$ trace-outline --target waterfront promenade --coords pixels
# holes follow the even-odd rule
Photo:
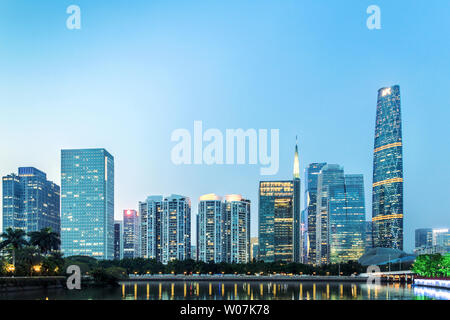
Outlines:
[[[240,281],[246,282],[250,281],[267,282],[281,281],[314,282],[366,282],[368,278],[367,276],[323,276],[301,275],[226,275],[228,274],[220,275],[174,275],[170,274],[168,275],[130,275],[129,279],[120,281],[123,282],[146,281],[203,281],[218,282],[229,281],[233,282]]]

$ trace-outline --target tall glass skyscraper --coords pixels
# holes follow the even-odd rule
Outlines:
[[[301,206],[300,198],[301,192],[300,169],[299,161],[298,148],[296,143],[295,150],[294,158],[293,175],[293,217],[294,221],[293,230],[293,261],[298,263],[303,262],[303,243],[302,222],[301,211],[300,204]]]
[[[191,203],[189,198],[179,195],[172,195],[163,199],[163,204],[161,222],[161,262],[165,264],[174,260],[183,260],[190,259],[191,255]]]
[[[344,184],[337,184],[330,187],[329,207],[330,239],[330,263],[344,263],[348,261],[356,261],[364,254],[365,246],[365,211],[364,182],[362,174],[344,174]]]
[[[123,211],[123,258],[132,258],[130,259],[141,257],[140,246],[140,217],[137,211],[128,209]]]
[[[258,232],[259,246],[259,259],[266,262],[272,262],[276,261],[293,262],[293,198],[294,188],[292,179],[285,181],[261,181],[259,187],[259,228]]]
[[[33,167],[22,167],[18,169],[18,175],[12,174],[6,176],[2,178],[3,194],[3,232],[8,228],[21,229],[27,232],[39,231],[44,228],[50,227],[55,232],[60,233],[60,187],[52,182],[48,181],[45,173]]]
[[[307,239],[305,240],[307,243],[307,251],[305,254],[308,263],[315,264],[316,262],[316,228],[317,194],[317,189],[318,175],[323,167],[327,164],[325,163],[312,163],[305,169],[305,212],[307,223],[306,229]]]
[[[363,176],[359,174],[344,174],[344,170],[341,166],[334,164],[327,164],[320,171],[317,178],[316,232],[316,257],[315,264],[340,263],[346,262],[351,260],[356,261],[363,255],[364,251],[365,219],[365,210],[364,187]]]
[[[114,157],[104,149],[73,149],[61,151],[61,181],[62,185],[61,206],[61,233],[62,251],[65,256],[82,255],[93,257],[99,259],[114,259]]]
[[[199,198],[197,223],[198,233],[197,244],[198,256],[198,260],[206,262],[212,261],[217,263],[222,262],[225,257],[224,250],[223,251],[225,226],[223,205],[221,197],[214,194],[206,194]]]
[[[403,250],[403,169],[401,112],[400,99],[400,87],[397,85],[379,89],[378,94],[375,134],[374,146],[372,218],[373,226],[373,239],[375,247],[382,247]]]

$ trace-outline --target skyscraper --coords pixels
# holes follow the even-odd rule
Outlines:
[[[164,197],[161,221],[161,262],[165,264],[174,260],[185,260],[191,258],[191,203],[189,198],[179,195],[172,195],[165,198]]]
[[[251,237],[250,244],[250,261],[258,260],[259,250],[259,242],[257,237]]]
[[[223,247],[223,261],[230,263],[246,263],[250,262],[250,200],[243,199],[241,195],[234,194],[230,195],[226,195],[223,208],[224,230],[223,234],[224,238]]]
[[[74,150],[61,150],[61,181],[62,185],[61,206],[61,233],[62,251],[65,256],[82,255],[89,256],[100,259],[113,259],[114,255],[114,157],[104,149],[74,149]]]
[[[416,250],[422,248],[428,248],[432,247],[433,243],[433,229],[431,228],[421,228],[415,230],[415,248]]]
[[[22,167],[18,169],[18,175],[13,174],[3,177],[2,181],[3,187],[3,232],[8,228],[21,229],[27,232],[38,231],[44,228],[50,227],[55,232],[60,233],[60,187],[52,182],[48,181],[45,173],[33,167]]]
[[[321,170],[318,176],[317,185],[316,230],[316,264],[339,263],[358,260],[364,253],[364,233],[365,208],[363,176],[358,174],[344,174],[344,169],[338,165],[334,164],[327,164]]]
[[[315,264],[316,262],[316,228],[317,194],[317,189],[318,175],[323,167],[327,164],[325,163],[312,163],[306,168],[305,173],[305,213],[307,221],[307,239],[304,240],[307,242],[307,251],[306,255],[308,263]]]
[[[258,231],[259,247],[259,259],[266,262],[272,262],[276,261],[291,262],[293,261],[293,191],[294,188],[292,180],[284,181],[261,181],[259,187],[259,227]]]
[[[225,257],[223,248],[224,242],[224,236],[225,226],[223,205],[221,197],[214,194],[206,194],[199,198],[197,225],[198,231],[197,246],[199,262],[200,261],[208,262],[213,261],[217,263],[222,262]]]
[[[401,111],[400,102],[400,89],[398,85],[379,89],[378,95],[374,146],[372,219],[373,225],[373,238],[375,247],[381,247],[399,249],[403,251],[403,169]]]
[[[366,221],[365,224],[365,252],[373,248],[373,240],[372,225],[372,221]]]
[[[293,230],[293,261],[297,263],[303,262],[303,246],[302,221],[300,203],[301,188],[299,159],[297,142],[296,144],[295,149],[294,159],[293,174],[293,217],[294,221]]]
[[[162,258],[161,249],[161,226],[162,208],[163,196],[150,196],[144,201],[139,203],[139,210],[141,222],[141,257],[148,259],[155,259],[160,263]]]
[[[114,260],[118,260],[123,258],[123,245],[122,247],[123,241],[122,242],[123,236],[123,221],[119,220],[115,221],[114,222]]]
[[[330,198],[329,200],[330,214],[329,218],[330,222],[330,263],[344,263],[350,261],[356,261],[364,254],[365,244],[365,211],[364,182],[362,174],[344,174],[344,185],[335,185],[330,188]]]
[[[140,245],[140,218],[138,212],[135,210],[126,209],[128,210],[123,210],[123,258],[137,258],[141,256]]]

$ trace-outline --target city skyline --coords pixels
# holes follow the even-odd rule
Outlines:
[[[103,147],[116,157],[115,219],[126,208],[137,209],[138,201],[150,194],[182,194],[194,199],[205,193],[227,194],[234,193],[244,194],[252,203],[252,237],[257,233],[257,210],[259,166],[175,166],[170,160],[170,133],[178,128],[191,128],[194,120],[202,120],[206,127],[227,128],[280,128],[280,169],[277,175],[263,178],[269,180],[291,179],[292,147],[295,137],[299,135],[300,169],[302,181],[304,169],[313,162],[339,163],[349,172],[363,173],[365,182],[366,220],[370,220],[373,137],[377,89],[396,84],[401,84],[404,148],[405,250],[411,252],[414,247],[414,230],[423,227],[446,227],[449,213],[440,209],[450,207],[446,184],[450,177],[444,167],[450,154],[440,141],[449,135],[448,120],[450,113],[445,95],[450,80],[442,71],[448,64],[448,43],[441,41],[449,27],[445,14],[448,3],[418,3],[412,6],[403,1],[379,1],[383,14],[382,30],[368,30],[365,25],[367,4],[361,3],[346,7],[332,1],[316,3],[263,4],[255,11],[251,5],[236,2],[228,7],[217,4],[182,6],[159,3],[140,3],[139,14],[121,1],[110,7],[80,0],[83,18],[82,30],[71,31],[65,30],[65,6],[17,2],[2,3],[0,30],[15,30],[0,33],[4,46],[0,53],[3,76],[0,80],[0,107],[7,120],[0,126],[1,146],[0,166],[2,176],[15,171],[18,166],[33,166],[47,173],[49,179],[60,185],[59,154],[61,149]],[[441,199],[440,204],[423,201],[424,197]],[[197,204],[194,200],[192,212],[197,212]],[[213,175],[220,183],[210,183]],[[325,23],[336,28],[323,28]]]

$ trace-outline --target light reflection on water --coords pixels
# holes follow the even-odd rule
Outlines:
[[[270,300],[274,299],[287,300],[393,300],[450,299],[450,290],[419,287],[415,287],[409,284],[368,285],[364,283],[334,282],[243,282],[195,281],[177,282],[163,281],[159,282],[150,281],[148,282],[126,282],[115,288],[88,288],[80,290],[51,289],[20,292],[0,293],[0,299],[72,299],[85,300],[90,299],[99,300],[103,299],[116,300],[211,300]]]

